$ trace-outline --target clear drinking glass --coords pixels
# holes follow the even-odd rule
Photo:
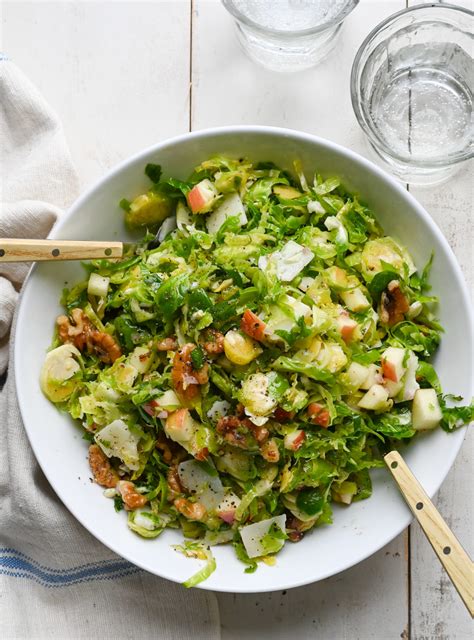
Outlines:
[[[463,160],[473,157],[473,95],[474,87],[473,42],[474,12],[449,4],[424,4],[394,14],[375,28],[361,45],[353,64],[351,79],[351,94],[353,107],[360,125],[368,137],[372,149],[384,166],[402,180],[418,184],[434,184],[451,176]]]
[[[235,17],[238,38],[245,52],[254,60],[265,67],[277,71],[293,71],[300,70],[313,66],[322,60],[336,44],[336,37],[346,16],[355,8],[360,0],[222,0],[224,7]]]

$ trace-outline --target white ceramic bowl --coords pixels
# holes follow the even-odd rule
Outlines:
[[[472,319],[468,297],[460,269],[448,244],[429,216],[408,192],[375,165],[349,150],[325,140],[291,130],[249,126],[207,130],[179,137],[151,147],[121,164],[78,200],[53,230],[51,237],[59,239],[126,239],[122,213],[117,204],[122,197],[129,198],[142,192],[149,183],[143,172],[147,161],[162,164],[166,175],[185,178],[196,164],[216,153],[245,156],[253,160],[271,160],[290,170],[293,159],[300,158],[309,177],[317,170],[324,175],[338,175],[349,189],[358,192],[374,211],[386,232],[400,239],[409,249],[418,267],[423,267],[433,250],[435,255],[431,279],[433,290],[441,298],[439,316],[446,330],[435,363],[445,391],[470,397],[472,388]],[[59,412],[41,393],[38,382],[39,372],[52,336],[56,316],[61,312],[59,298],[66,281],[70,284],[84,278],[80,263],[40,264],[34,268],[23,291],[16,331],[15,371],[19,401],[24,422],[33,450],[48,480],[65,505],[92,534],[118,554],[150,572],[177,582],[185,580],[201,565],[198,561],[186,559],[170,547],[183,539],[179,532],[166,531],[157,539],[147,541],[127,529],[124,512],[116,514],[111,501],[104,498],[100,487],[91,483],[87,457],[87,444],[81,437],[81,431],[69,417]],[[398,535],[411,522],[411,515],[387,471],[380,469],[372,475],[374,488],[373,497],[346,508],[335,508],[334,524],[315,530],[298,544],[287,544],[272,568],[262,564],[254,574],[245,574],[231,546],[216,547],[217,571],[201,586],[206,589],[235,592],[261,592],[293,587],[323,579],[350,567],[371,555]],[[436,492],[451,467],[464,437],[464,429],[450,435],[438,430],[420,437],[404,453],[406,460],[431,497]]]

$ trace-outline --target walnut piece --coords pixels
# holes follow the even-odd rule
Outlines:
[[[132,482],[124,480],[120,480],[117,484],[117,489],[120,493],[125,506],[125,510],[132,510],[143,507],[147,502],[147,498],[143,495],[137,492],[135,486]]]
[[[176,498],[173,503],[177,510],[188,519],[198,521],[203,520],[206,516],[206,509],[201,503],[197,502],[193,503],[185,498]]]
[[[107,488],[115,488],[119,480],[119,477],[117,473],[112,467],[107,457],[99,446],[93,443],[89,448],[89,464],[94,477],[95,482],[100,485]]]
[[[88,353],[94,353],[98,354],[101,361],[108,364],[112,363],[122,355],[121,349],[114,337],[107,333],[97,330],[92,324],[81,308],[76,308],[72,310],[70,318],[63,314],[57,318],[58,333],[60,340],[64,343],[71,343],[81,351],[87,350]]]

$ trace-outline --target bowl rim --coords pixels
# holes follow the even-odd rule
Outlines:
[[[65,224],[87,200],[127,167],[160,151],[189,139],[226,136],[231,134],[246,133],[290,138],[323,146],[347,157],[386,182],[408,200],[418,216],[428,225],[447,256],[456,275],[469,317],[471,329],[471,343],[474,342],[474,316],[465,280],[458,262],[448,242],[438,227],[421,204],[389,174],[369,160],[350,149],[321,137],[293,129],[259,125],[231,125],[204,129],[175,136],[150,146],[125,159],[113,167],[101,178],[96,181],[77,198],[51,230],[48,238],[55,239]],[[25,302],[26,294],[31,286],[37,267],[36,263],[30,270],[22,288],[16,317],[13,356],[13,371],[21,417],[31,447],[38,463],[50,485],[65,507],[84,528],[107,548],[145,571],[150,572],[150,568],[142,561],[133,560],[116,544],[94,531],[94,526],[79,515],[63,487],[56,483],[48,468],[43,467],[41,459],[27,429],[24,409],[27,405],[27,397],[23,397],[22,388],[19,384],[21,367],[16,338],[18,328],[23,324],[27,309]],[[376,546],[364,551],[335,571],[330,570],[315,579],[304,579],[280,584],[276,587],[263,588],[243,588],[239,585],[211,588],[207,586],[206,581],[196,586],[200,589],[234,593],[262,593],[298,587],[320,581],[347,570],[373,555],[397,537],[415,519],[407,506],[406,515],[401,519],[398,527],[380,539]],[[451,452],[445,473],[439,476],[435,486],[429,493],[430,499],[438,491],[452,467],[464,440],[467,427],[458,430],[458,440]],[[153,574],[177,583],[181,581],[167,572],[159,573],[153,570]],[[471,374],[471,388],[474,381]]]

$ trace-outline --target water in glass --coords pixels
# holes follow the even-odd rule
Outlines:
[[[446,60],[445,64],[435,65],[421,61],[417,64],[419,56],[417,44],[388,57],[387,68],[399,69],[392,74],[380,70],[369,101],[371,116],[379,135],[396,155],[409,153],[413,159],[431,160],[438,155],[457,153],[472,145],[472,96],[470,88],[466,81],[466,71],[472,70],[472,59],[457,45],[450,46],[433,44],[423,46],[423,58],[433,60]],[[408,62],[413,59],[413,64],[398,64],[401,58]]]
[[[244,50],[249,56],[260,64],[275,71],[294,71],[310,67],[322,60],[335,45],[337,35],[344,19],[357,4],[359,0],[223,0],[223,4],[236,19],[238,38]]]

